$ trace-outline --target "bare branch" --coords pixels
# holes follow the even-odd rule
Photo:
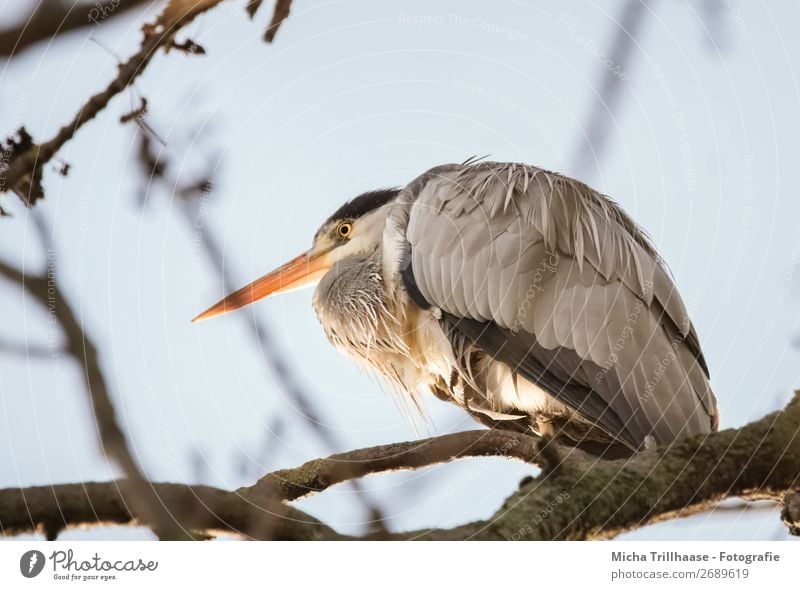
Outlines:
[[[126,483],[134,493],[130,494],[136,513],[142,521],[152,525],[157,534],[171,538],[187,538],[187,533],[163,506],[153,492],[151,485],[141,472],[129,449],[125,436],[118,424],[105,377],[102,371],[96,346],[84,331],[80,322],[58,286],[53,267],[48,267],[47,276],[31,276],[5,263],[0,260],[0,275],[18,284],[54,317],[63,330],[66,338],[65,351],[73,357],[82,368],[86,388],[94,415],[99,439],[104,453],[117,463],[128,478]],[[37,224],[43,240],[47,240],[44,228]]]
[[[248,15],[251,19],[255,17],[255,15],[258,11],[261,6],[263,0],[250,0],[247,5],[246,8]]]
[[[223,255],[223,248],[209,227],[205,202],[211,199],[214,183],[211,178],[199,178],[187,181],[167,172],[172,170],[163,152],[155,151],[149,128],[139,129],[138,163],[149,184],[161,183],[167,194],[180,196],[180,210],[188,230],[194,234],[193,242],[199,246],[219,277],[224,290],[230,292],[239,287],[233,278],[235,274],[230,262]],[[331,431],[323,427],[324,419],[315,408],[311,398],[278,346],[270,328],[261,318],[257,317],[252,321],[245,322],[254,345],[260,350],[264,363],[282,391],[286,393],[308,426],[326,447],[332,451],[340,449],[342,445]],[[142,99],[142,107],[132,112],[138,114],[138,121],[144,123],[147,101]]]
[[[785,502],[784,521],[791,525],[800,514],[797,509],[795,492],[800,476],[800,391],[786,408],[743,427],[678,441],[671,446],[642,452],[627,460],[605,461],[596,459],[576,450],[561,450],[564,459],[558,468],[524,483],[491,518],[452,529],[419,531],[397,535],[392,538],[543,540],[577,540],[609,538],[646,525],[713,510],[719,501],[732,497],[755,500],[762,499]]]
[[[151,184],[156,180],[161,182],[168,194],[175,193],[181,197],[180,208],[188,230],[196,235],[192,241],[200,247],[220,278],[224,289],[229,292],[238,288],[233,278],[235,274],[229,261],[224,258],[223,249],[205,219],[204,202],[209,199],[213,190],[213,181],[208,178],[186,181],[166,172],[170,169],[162,151],[158,153],[153,149],[151,134],[143,118],[147,114],[144,108],[141,118],[137,119],[140,124],[138,160],[144,174]],[[341,442],[331,429],[325,427],[323,417],[315,407],[311,398],[278,345],[268,324],[259,316],[245,323],[254,345],[259,351],[270,374],[284,393],[289,397],[294,407],[313,433],[331,453],[342,448]],[[381,510],[361,488],[359,481],[351,478],[351,483],[374,522],[382,522]]]
[[[288,505],[278,502],[265,502],[257,505],[234,493],[207,486],[195,486],[161,483],[151,483],[152,489],[160,504],[177,520],[183,523],[199,536],[213,536],[223,532],[258,540],[277,539],[308,540],[342,538],[338,534],[312,517]],[[128,506],[134,501],[126,491],[131,489],[125,480],[99,483],[67,484],[25,488],[12,488],[0,490],[0,534],[9,536],[38,531],[53,539],[66,528],[107,523],[130,525],[140,524]]]
[[[647,4],[649,0],[628,0],[622,9],[618,27],[609,54],[613,67],[605,66],[600,75],[599,88],[585,119],[583,127],[584,133],[572,158],[577,173],[586,180],[596,169],[596,164],[608,141],[615,114],[619,107],[622,96],[623,82],[628,76],[625,70],[630,68],[633,59],[637,36],[644,22],[649,9]]]
[[[336,484],[373,474],[394,471],[415,469],[470,457],[507,457],[541,465],[549,465],[548,460],[553,457],[547,452],[548,441],[537,437],[503,430],[474,430],[425,439],[418,441],[395,443],[337,454],[321,459],[310,461],[296,468],[280,470],[267,475],[252,486],[236,490],[246,497],[264,497],[294,500],[322,491]]]
[[[271,22],[264,35],[264,39],[267,43],[271,43],[274,39],[279,29],[285,20],[289,15],[292,3],[292,0],[276,0],[276,2]]]
[[[132,121],[142,120],[147,113],[148,109],[148,103],[146,97],[140,97],[140,106],[122,115],[119,120],[123,125]]]
[[[765,499],[784,503],[783,520],[796,532],[800,513],[796,490],[800,473],[800,391],[786,408],[743,427],[678,441],[671,446],[645,451],[625,460],[607,461],[528,435],[495,431],[472,431],[426,440],[364,449],[310,462],[297,468],[274,472],[252,486],[231,493],[200,486],[151,484],[165,508],[202,535],[219,530],[233,531],[251,538],[346,538],[287,506],[285,515],[277,498],[299,498],[353,477],[401,469],[412,469],[469,456],[499,456],[519,458],[544,464],[541,476],[524,479],[520,487],[491,518],[450,529],[434,529],[388,535],[382,533],[368,538],[452,540],[460,539],[513,540],[523,539],[572,540],[606,538],[649,524],[711,510],[724,498]],[[120,495],[117,481],[103,484],[63,485],[44,488],[0,490],[0,525],[5,534],[14,534],[38,527],[106,522],[128,523],[133,520]],[[275,515],[268,528],[252,519],[264,512]]]
[[[253,538],[345,538],[303,514],[283,507],[278,498],[299,498],[354,477],[401,469],[413,469],[468,456],[505,456],[543,464],[542,475],[524,480],[519,488],[491,518],[450,529],[434,529],[387,535],[383,533],[369,538],[452,540],[459,539],[514,540],[522,539],[571,540],[606,538],[649,524],[711,510],[724,498],[767,499],[784,503],[783,520],[796,532],[800,513],[796,490],[800,474],[800,391],[786,408],[743,427],[678,441],[671,446],[645,451],[625,460],[598,460],[580,451],[522,434],[493,431],[472,431],[421,441],[388,445],[341,454],[270,474],[252,486],[229,493],[201,486],[150,484],[165,508],[202,535],[219,529],[237,532]],[[120,495],[121,483],[112,482],[103,484],[77,484],[38,488],[0,490],[0,525],[5,534],[14,534],[40,527],[107,522],[129,523],[133,520]],[[264,512],[276,515],[266,529],[262,518],[256,525],[253,517]]]
[[[53,138],[40,144],[35,144],[9,161],[5,170],[0,171],[5,177],[0,189],[4,191],[13,190],[27,206],[32,206],[43,194],[41,187],[41,169],[56,153],[84,124],[92,119],[108,105],[111,99],[123,91],[143,72],[158,49],[165,46],[170,46],[173,41],[175,33],[190,22],[198,15],[217,5],[223,0],[170,0],[161,15],[151,24],[145,27],[145,35],[139,50],[125,62],[120,65],[116,76],[104,90],[89,98],[70,122],[62,127]]]
[[[23,50],[40,42],[50,40],[59,35],[95,25],[101,21],[119,16],[153,1],[154,0],[106,0],[89,4],[75,4],[71,2],[46,2],[38,1],[31,13],[16,25],[0,29],[0,58],[13,56]]]

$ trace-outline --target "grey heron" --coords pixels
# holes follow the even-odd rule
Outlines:
[[[275,293],[316,284],[312,305],[331,344],[372,366],[416,401],[421,389],[460,406],[485,425],[551,436],[597,455],[624,456],[650,446],[716,430],[720,419],[699,340],[669,272],[646,235],[614,201],[575,179],[524,164],[469,161],[432,168],[402,188],[366,192],[343,205],[317,230],[310,250],[227,297],[195,318],[201,320],[234,310]]]

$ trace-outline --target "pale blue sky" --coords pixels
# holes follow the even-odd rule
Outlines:
[[[403,184],[431,166],[485,154],[576,174],[571,163],[605,66],[597,53],[608,52],[622,3],[468,2],[297,2],[273,46],[260,41],[270,6],[251,23],[238,2],[227,2],[186,29],[208,52],[201,58],[159,54],[135,86],[77,134],[59,155],[72,164],[68,178],[46,172],[47,199],[37,207],[56,227],[59,279],[98,343],[124,426],[147,473],[156,480],[197,481],[234,489],[268,470],[290,466],[326,453],[266,371],[245,329],[254,312],[269,321],[278,342],[346,450],[415,437],[415,431],[380,382],[331,349],[315,319],[308,290],[272,299],[242,313],[194,326],[188,320],[218,298],[223,290],[168,193],[155,189],[142,211],[134,130],[117,122],[144,95],[149,99],[151,127],[165,140],[174,173],[191,178],[205,167],[218,179],[204,221],[225,247],[225,256],[242,284],[307,248],[316,227],[339,203],[367,189]],[[709,1],[692,3],[652,2],[629,63],[621,64],[622,92],[607,148],[583,178],[621,203],[649,232],[674,273],[696,324],[720,402],[723,427],[739,426],[782,405],[799,383],[800,211],[795,178],[800,130],[800,91],[795,70],[800,42],[792,28],[800,19],[798,3],[720,2],[712,35],[706,28]],[[77,369],[69,363],[0,357],[0,487],[104,479],[114,476],[99,453]],[[0,66],[0,132],[7,134],[24,122],[35,138],[48,137],[115,74],[116,59],[134,52],[144,17],[123,16],[25,52]],[[477,460],[410,473],[369,478],[365,483],[396,529],[452,525],[491,515],[530,468],[500,460]],[[786,537],[775,513],[756,512],[738,516],[703,516],[642,529],[632,539],[766,539]],[[2,284],[3,337],[46,344],[53,331],[44,312]],[[45,260],[21,206],[5,195],[2,203],[17,217],[0,221],[1,256],[38,271]],[[346,532],[360,531],[365,514],[348,487],[339,487],[298,505]],[[422,434],[474,427],[460,411],[431,399]],[[285,417],[286,428],[263,455],[266,435],[275,415]],[[23,0],[0,0],[0,22],[18,16]],[[102,531],[74,534],[142,539],[142,531]]]

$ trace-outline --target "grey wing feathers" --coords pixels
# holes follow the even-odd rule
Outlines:
[[[622,408],[615,408],[623,398],[609,400],[576,377],[581,371],[582,359],[566,348],[547,349],[526,336],[511,332],[492,322],[479,322],[444,314],[443,325],[452,341],[460,336],[488,351],[494,358],[507,364],[514,372],[539,385],[583,415],[593,417],[594,422],[632,448],[637,448],[648,433],[633,429],[636,425],[626,424],[620,416],[631,415]]]
[[[631,219],[612,201],[579,182],[527,165],[490,163],[440,167],[415,184],[406,230],[413,282],[424,300],[449,315],[452,330],[458,330],[493,356],[617,438],[636,448],[650,435],[660,442],[710,429],[716,410],[705,361],[684,305],[652,245]]]

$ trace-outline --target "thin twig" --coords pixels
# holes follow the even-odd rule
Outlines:
[[[273,16],[269,26],[265,32],[264,39],[267,43],[271,43],[274,39],[278,31],[285,20],[289,15],[291,8],[292,0],[276,0]]]
[[[250,0],[246,6],[246,10],[250,18],[253,19],[260,8],[262,4],[262,0]]]
[[[606,147],[616,112],[620,105],[624,79],[623,74],[629,70],[633,61],[636,38],[644,22],[649,9],[647,4],[653,0],[628,0],[621,10],[618,28],[608,55],[617,68],[605,67],[600,74],[599,89],[596,94],[582,126],[578,146],[571,160],[577,175],[586,180],[596,169],[595,165]]]
[[[87,100],[70,122],[62,127],[52,139],[39,144],[35,144],[23,153],[16,156],[3,172],[5,176],[2,190],[13,190],[28,206],[32,205],[43,195],[40,184],[42,167],[67,143],[84,124],[92,119],[106,107],[112,99],[130,85],[145,69],[158,49],[171,43],[176,32],[190,22],[199,14],[215,6],[223,0],[205,0],[193,2],[183,2],[171,0],[157,20],[146,27],[146,33],[138,51],[125,62],[119,65],[117,74],[104,90],[97,93]]]

